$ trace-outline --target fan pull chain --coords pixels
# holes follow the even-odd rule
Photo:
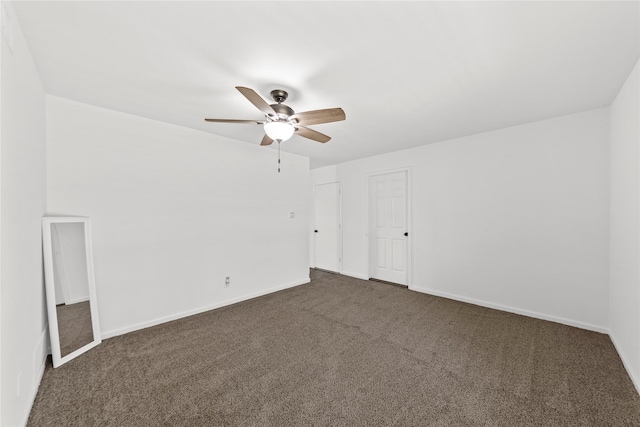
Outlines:
[[[278,173],[280,173],[280,162],[281,164],[280,155],[280,142],[282,141],[278,140],[277,139],[278,145]]]

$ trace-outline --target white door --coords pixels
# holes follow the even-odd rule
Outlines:
[[[340,260],[339,248],[340,242],[340,196],[339,183],[329,183],[314,186],[314,238],[315,260],[315,267],[320,269],[338,272]]]
[[[407,171],[400,171],[391,173],[369,176],[369,207],[370,277],[407,286],[408,235],[407,184]]]

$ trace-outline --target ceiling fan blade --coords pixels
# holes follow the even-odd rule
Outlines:
[[[295,126],[296,134],[309,139],[323,143],[328,142],[331,138],[331,137],[306,127],[302,126]]]
[[[274,109],[259,95],[252,89],[246,87],[236,86],[236,89],[242,93],[248,100],[262,112],[267,115],[272,116],[277,115]]]
[[[211,122],[228,123],[236,123],[257,124],[262,124],[266,123],[265,121],[257,120],[245,120],[225,119],[217,119],[205,118],[205,121]]]
[[[316,110],[298,113],[291,116],[289,118],[296,121],[301,125],[305,126],[309,125],[320,124],[345,120],[346,116],[344,112],[341,108],[333,108],[329,109]]]
[[[274,140],[269,137],[269,136],[265,134],[262,140],[260,145],[263,146],[271,145],[274,141]]]

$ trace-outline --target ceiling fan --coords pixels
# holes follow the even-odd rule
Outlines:
[[[271,90],[271,96],[275,103],[269,104],[251,88],[238,86],[235,88],[265,115],[265,120],[250,120],[216,119],[206,118],[205,120],[211,122],[254,124],[264,125],[265,135],[260,144],[266,146],[271,144],[275,141],[281,142],[290,138],[294,133],[306,138],[323,143],[327,142],[332,138],[305,126],[340,121],[346,118],[344,111],[340,108],[321,109],[298,113],[283,103],[288,98],[288,93],[281,89]]]

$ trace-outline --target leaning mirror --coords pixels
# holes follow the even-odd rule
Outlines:
[[[46,295],[53,366],[58,367],[101,343],[94,277],[90,219],[82,217],[44,217],[43,222],[43,247]]]

